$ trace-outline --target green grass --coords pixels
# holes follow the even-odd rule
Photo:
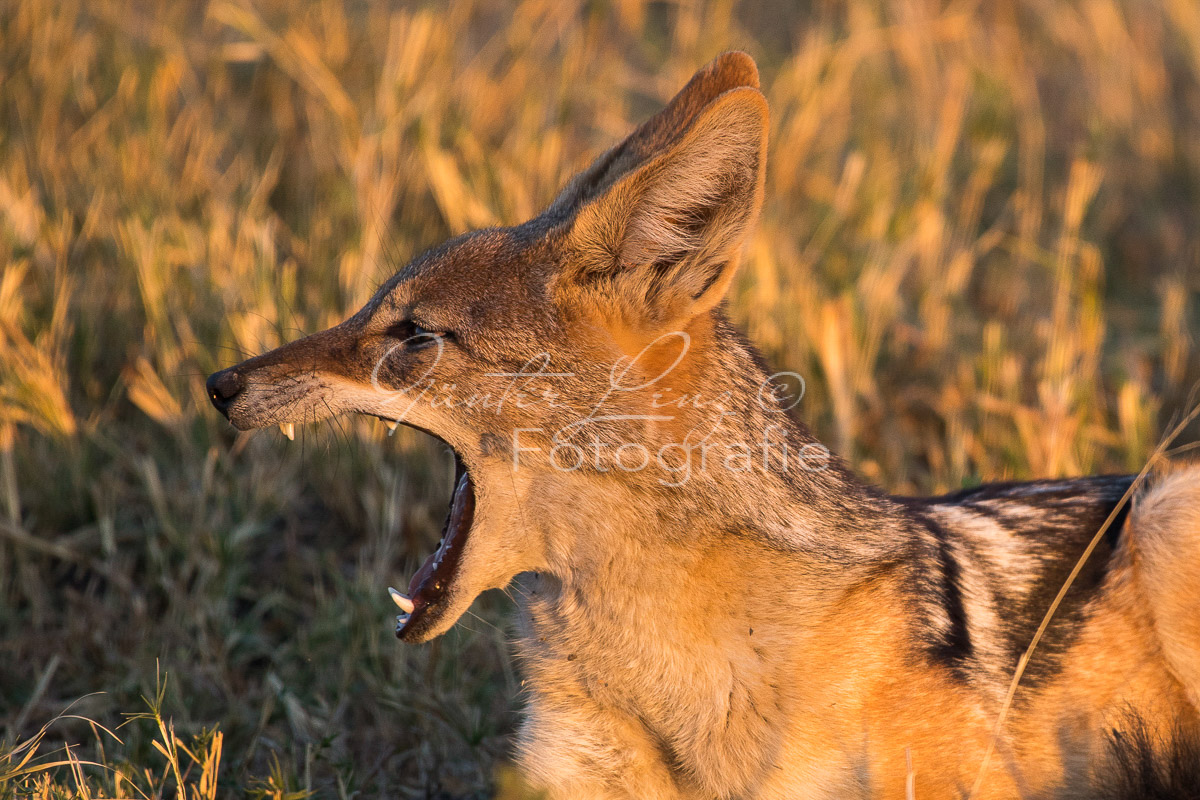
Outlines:
[[[798,3],[498,2],[371,4],[331,2],[0,0],[0,797],[207,796],[489,797],[519,711],[519,685],[505,643],[508,598],[485,596],[451,634],[421,648],[396,643],[386,585],[403,582],[435,542],[452,476],[448,456],[421,435],[350,418],[304,429],[292,445],[271,431],[240,437],[207,405],[201,381],[212,370],[342,319],[411,254],[463,229],[522,221],[539,210],[568,176],[670,96],[696,68],[725,48],[745,48],[758,57],[773,115],[765,214],[731,301],[731,313],[776,364],[806,376],[802,415],[867,477],[896,492],[936,492],[984,480],[1138,469],[1200,375],[1195,339],[1200,272],[1200,8],[1191,0]]]

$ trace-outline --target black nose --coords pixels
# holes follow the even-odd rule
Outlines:
[[[243,378],[236,372],[235,368],[228,368],[213,374],[207,379],[206,387],[209,398],[215,407],[228,418],[228,410],[234,399],[244,388]]]

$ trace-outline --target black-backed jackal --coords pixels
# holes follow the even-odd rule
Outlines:
[[[518,650],[529,690],[517,755],[530,782],[553,798],[936,798],[1093,797],[1124,790],[1193,792],[1200,699],[1200,471],[1179,470],[1158,479],[1116,518],[1071,589],[1029,664],[1004,726],[992,735],[1018,660],[1080,554],[1132,484],[1129,476],[984,486],[937,498],[891,497],[864,485],[788,413],[797,392],[787,375],[772,375],[719,307],[762,202],[768,112],[752,59],[728,52],[699,72],[667,107],[571,181],[543,214],[522,225],[461,235],[409,263],[346,322],[216,373],[207,382],[213,403],[238,429],[311,422],[350,411],[425,429],[454,448],[460,469],[443,540],[401,595],[397,636],[410,643],[445,633],[483,590],[519,582]]]

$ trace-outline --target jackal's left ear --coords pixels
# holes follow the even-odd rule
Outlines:
[[[568,260],[558,287],[625,329],[652,335],[661,333],[718,304],[735,272],[742,244],[756,220],[762,197],[766,156],[767,104],[761,92],[748,86],[723,93],[696,116],[685,133],[670,146],[579,209],[568,236]]]

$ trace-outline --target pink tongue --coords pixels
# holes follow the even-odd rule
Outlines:
[[[436,551],[428,557],[411,579],[408,588],[408,595],[415,600],[422,585],[443,562],[452,557],[452,551],[460,545],[459,540],[473,521],[474,491],[470,476],[464,471],[456,487],[447,524],[440,545]]]

